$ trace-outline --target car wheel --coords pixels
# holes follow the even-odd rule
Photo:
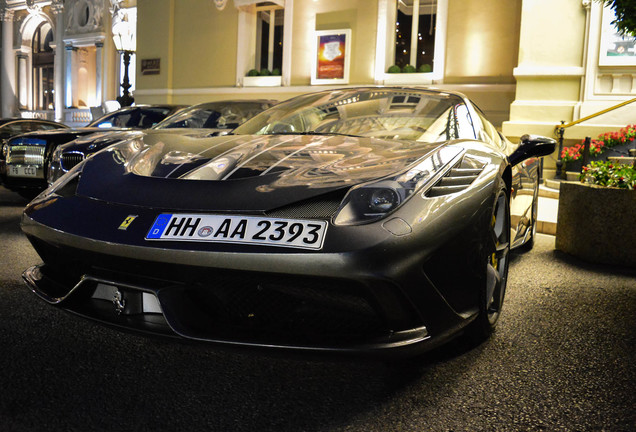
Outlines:
[[[36,196],[38,196],[41,191],[40,190],[28,189],[24,189],[17,191],[17,193],[24,198],[29,200],[33,200]]]
[[[479,311],[477,317],[468,327],[466,334],[472,342],[481,341],[489,336],[494,330],[500,315],[504,300],[507,282],[509,262],[510,242],[510,218],[509,197],[507,189],[502,187],[496,195],[490,222],[487,228],[489,232],[487,237],[489,242],[488,255],[481,258],[482,262],[483,275],[480,279]]]

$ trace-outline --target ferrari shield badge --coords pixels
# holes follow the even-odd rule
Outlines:
[[[118,229],[121,230],[127,230],[127,229],[137,216],[138,215],[129,215],[129,216],[124,219],[124,220],[120,225]]]

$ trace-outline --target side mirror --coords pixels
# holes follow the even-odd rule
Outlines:
[[[514,166],[527,159],[534,157],[546,156],[554,152],[556,146],[556,142],[554,139],[546,137],[526,134],[521,137],[521,142],[519,146],[508,158],[510,164]]]

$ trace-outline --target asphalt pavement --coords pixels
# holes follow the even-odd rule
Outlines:
[[[312,358],[246,350],[230,351],[208,344],[192,344],[148,338],[103,327],[59,311],[35,297],[21,281],[21,271],[40,260],[19,230],[19,216],[26,201],[0,187],[0,432],[29,431],[456,431],[636,431],[636,270],[588,264],[554,251],[554,236],[539,234],[533,251],[513,256],[505,305],[496,333],[485,343],[468,350],[455,342],[416,360],[397,364],[357,359]]]

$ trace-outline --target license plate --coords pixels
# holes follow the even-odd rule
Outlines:
[[[277,218],[213,215],[191,214],[161,214],[157,218],[146,236],[146,240],[187,241],[230,243],[257,244],[318,250],[322,248],[327,226],[327,221],[313,220],[281,219]]]
[[[7,175],[14,177],[37,177],[38,175],[36,166],[9,165],[7,166],[8,170]]]

